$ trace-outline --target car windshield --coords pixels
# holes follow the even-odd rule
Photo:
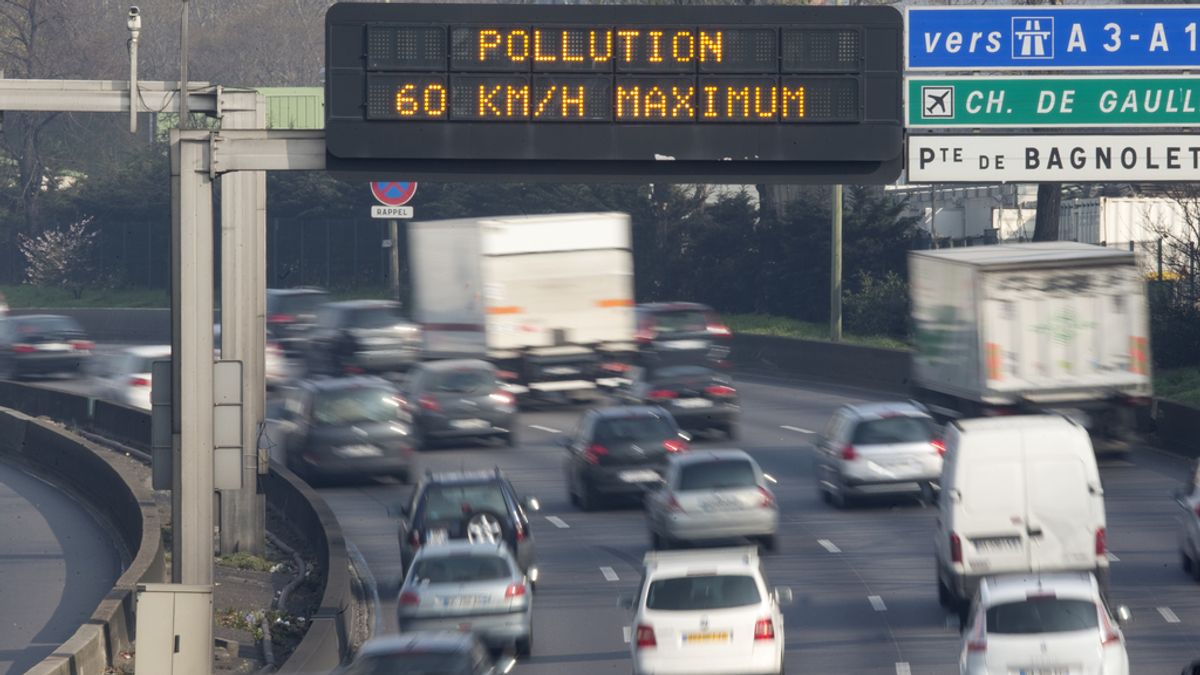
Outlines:
[[[17,334],[22,336],[67,334],[82,333],[82,328],[73,320],[67,317],[50,316],[48,317],[29,317],[13,319],[13,324]]]
[[[753,466],[749,461],[740,459],[718,460],[690,463],[681,467],[678,483],[678,491],[697,491],[752,487],[757,486],[757,477]]]
[[[596,442],[602,444],[628,442],[650,439],[656,440],[674,437],[677,433],[672,424],[665,418],[655,415],[643,415],[617,418],[610,418],[599,420],[596,425],[594,434]]]
[[[415,562],[410,577],[413,583],[428,583],[432,584],[451,583],[463,583],[507,579],[513,575],[507,561],[503,557],[492,555],[453,555],[451,556],[440,556],[421,559]]]
[[[687,310],[689,311],[675,311],[661,312],[656,316],[655,325],[657,332],[662,334],[704,332],[707,328],[707,316],[705,312],[701,311]]]
[[[651,582],[647,593],[646,604],[647,609],[663,611],[698,611],[733,608],[759,604],[761,599],[757,583],[753,577],[746,575],[711,575],[661,579]]]
[[[488,370],[480,368],[464,368],[448,371],[430,373],[429,386],[432,391],[459,394],[486,393],[496,388],[497,383],[495,374]]]
[[[294,294],[288,294],[272,295],[268,297],[268,313],[274,315],[310,315],[315,314],[319,306],[328,300],[328,295],[324,293],[298,293]]]
[[[911,416],[897,416],[861,422],[855,429],[851,443],[858,445],[887,444],[928,442],[935,437],[934,422],[927,417]]]
[[[1078,631],[1098,628],[1098,609],[1094,602],[1087,600],[1047,598],[1031,598],[1023,601],[993,605],[986,610],[986,629],[989,634],[1009,634],[1018,635]]]
[[[355,310],[349,317],[349,323],[352,327],[369,329],[394,327],[405,321],[396,308],[391,306],[380,306]]]
[[[503,490],[497,483],[472,485],[441,485],[431,486],[426,492],[424,503],[424,513],[426,521],[432,522],[461,520],[469,514],[481,511],[490,511],[503,516],[507,511]]]
[[[396,419],[400,404],[399,400],[395,392],[381,387],[353,387],[320,392],[315,399],[313,407],[313,417],[318,426],[339,426],[362,422],[383,422]]]
[[[361,659],[349,666],[343,675],[465,675],[471,672],[468,656],[465,652],[452,652],[420,651],[419,647],[413,651],[389,654],[377,655]]]

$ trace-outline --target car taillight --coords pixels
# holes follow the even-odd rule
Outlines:
[[[653,342],[653,335],[650,331],[646,330],[640,330],[635,333],[635,341],[640,344],[647,344]]]
[[[620,373],[627,373],[632,367],[630,364],[621,362],[609,362],[601,365],[601,369],[609,372]]]
[[[488,397],[506,407],[513,407],[516,403],[516,398],[512,393],[502,389],[498,389]]]
[[[676,495],[670,495],[666,503],[666,507],[668,511],[673,512],[682,513],[684,510],[679,502],[675,496]]]
[[[400,594],[398,601],[401,606],[418,606],[420,603],[420,598],[418,594],[410,591],[405,591]]]
[[[754,640],[773,640],[775,637],[775,633],[772,619],[768,618],[762,618],[757,621],[754,628]]]
[[[678,439],[671,439],[664,441],[663,445],[665,450],[669,453],[678,453],[686,451],[689,449],[689,445],[685,441]]]
[[[523,542],[526,538],[526,532],[524,527],[522,523],[518,521],[514,529],[514,535],[517,542]]]
[[[293,323],[297,318],[293,315],[280,313],[278,314],[273,314],[268,316],[268,323]]]
[[[522,583],[517,583],[511,584],[506,588],[505,594],[505,598],[508,599],[525,596],[526,592],[526,586]]]
[[[678,393],[670,390],[654,390],[647,393],[647,398],[654,400],[666,400],[678,398]]]
[[[967,641],[967,648],[968,652],[985,652],[987,649],[986,626],[986,621],[984,615],[977,615],[972,631]]]
[[[31,353],[36,351],[36,348],[32,345],[19,343],[11,346],[11,351],[15,353]]]
[[[435,398],[429,395],[421,395],[418,400],[420,407],[426,410],[436,412],[441,411],[441,405]]]
[[[585,461],[591,464],[598,464],[600,457],[608,455],[608,451],[607,448],[599,444],[593,444],[587,448],[584,457]]]
[[[735,388],[723,385],[714,385],[705,388],[705,392],[711,396],[724,397],[733,397],[736,393]]]
[[[1095,537],[1095,556],[1105,556],[1107,552],[1106,541],[1106,529],[1102,527],[1096,530]]]
[[[151,380],[147,378],[134,376],[130,380],[128,385],[135,387],[140,387],[151,386]]]
[[[771,491],[764,487],[759,486],[758,490],[762,498],[759,507],[766,508],[774,506],[775,502],[775,498]]]
[[[1195,506],[1194,511],[1194,512],[1199,518],[1200,516],[1200,503],[1199,503]]]
[[[939,456],[944,456],[946,451],[945,442],[939,439],[934,439],[929,443]]]
[[[95,345],[92,341],[86,340],[74,340],[70,342],[73,349],[79,351],[88,351],[94,349]]]
[[[1101,606],[1097,604],[1097,611],[1100,619],[1101,637],[1101,645],[1117,644],[1120,640],[1120,636],[1112,624],[1107,611]]]
[[[711,335],[725,337],[731,336],[731,331],[726,325],[711,323],[706,326],[707,332]]]
[[[842,448],[840,455],[843,460],[853,460],[857,459],[857,452],[852,444],[848,444]]]
[[[955,533],[951,533],[949,538],[950,542],[950,554],[952,563],[962,563],[963,561],[961,538]]]
[[[410,532],[409,538],[409,542],[414,550],[420,548],[421,544],[421,540],[419,531],[414,530]]]
[[[655,633],[651,625],[644,624],[638,624],[636,628],[636,647],[641,648],[656,647],[656,640]]]

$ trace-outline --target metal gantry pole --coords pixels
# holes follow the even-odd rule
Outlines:
[[[389,259],[390,261],[390,280],[391,294],[393,299],[398,302],[402,301],[401,294],[400,271],[400,255],[398,243],[399,233],[399,224],[397,219],[389,219],[388,224],[388,229],[390,241]]]
[[[842,235],[843,213],[843,185],[833,185],[832,204],[831,259],[830,282],[830,339],[835,342],[842,340]]]

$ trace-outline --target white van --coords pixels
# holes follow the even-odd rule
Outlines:
[[[1064,416],[1030,415],[961,420],[947,425],[937,532],[935,545],[939,600],[943,605],[961,610],[974,595],[983,577],[1007,573],[1059,571],[1092,571],[1107,594],[1109,562],[1106,547],[1106,521],[1102,486],[1088,431]]]

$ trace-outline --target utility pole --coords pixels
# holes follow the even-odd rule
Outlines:
[[[188,0],[182,0],[181,25],[180,65],[179,110],[179,129],[185,129],[190,128],[190,114],[188,96],[188,35],[189,7]]]
[[[843,214],[843,185],[833,185],[832,206],[831,260],[830,293],[830,339],[835,342],[841,341],[842,337],[842,236]]]
[[[400,273],[399,223],[397,219],[389,219],[388,224],[389,228],[390,248],[390,279],[391,295],[394,300],[398,302],[402,302],[401,292]]]

